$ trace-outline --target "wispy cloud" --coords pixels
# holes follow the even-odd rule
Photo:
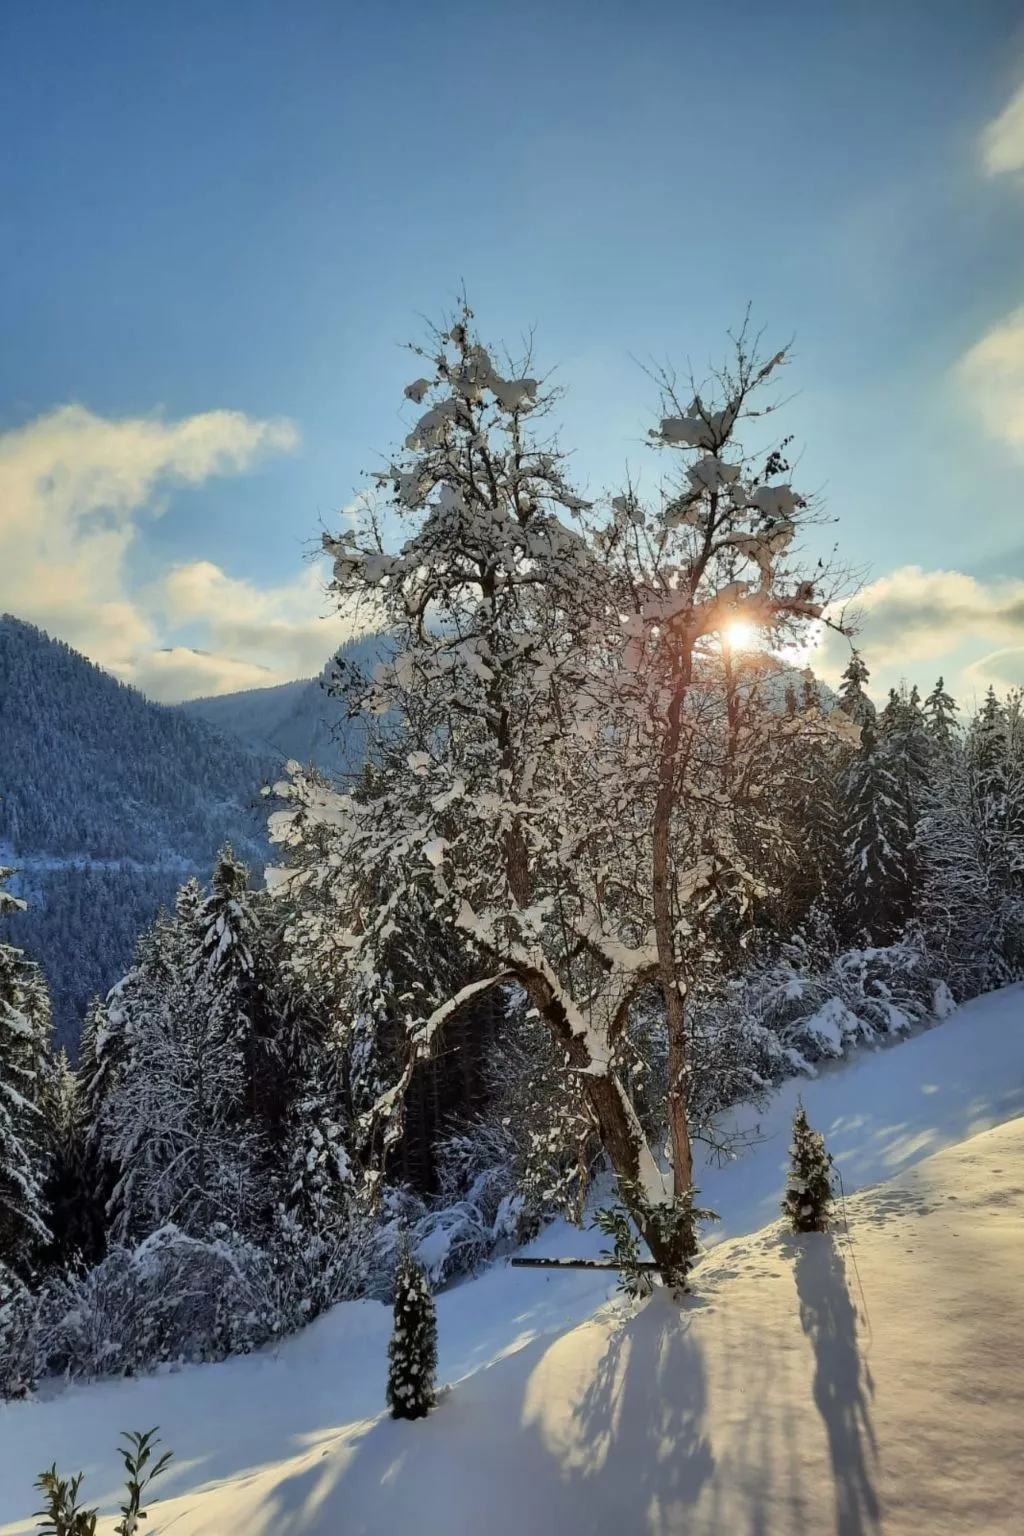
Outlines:
[[[1024,305],[989,329],[957,363],[955,373],[966,395],[978,412],[985,429],[993,437],[1024,450]]]
[[[1003,648],[987,654],[970,663],[964,670],[964,674],[979,692],[993,686],[999,691],[1008,687],[1015,688],[1024,686],[1024,645]]]
[[[1023,82],[1003,111],[983,131],[980,142],[982,162],[985,173],[990,177],[1024,170],[1024,84]]]
[[[161,514],[174,485],[199,486],[212,477],[250,473],[266,455],[294,451],[299,435],[290,421],[257,421],[239,412],[213,411],[170,423],[157,418],[107,419],[72,404],[0,436],[0,606],[64,638],[104,666],[163,701],[276,682],[317,670],[346,632],[341,619],[321,617],[327,606],[317,573],[308,568],[286,583],[264,590],[204,562],[182,565],[141,591],[131,588],[127,554],[147,520]],[[183,625],[202,636],[202,651],[176,643],[176,630]]]

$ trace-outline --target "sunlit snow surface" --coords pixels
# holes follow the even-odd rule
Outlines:
[[[1024,1019],[1024,989],[1013,988],[968,1005],[934,1029],[778,1092],[767,1112],[732,1115],[734,1127],[761,1136],[738,1161],[702,1172],[703,1199],[723,1215],[714,1250],[695,1275],[695,1295],[681,1310],[660,1295],[634,1316],[612,1299],[608,1276],[496,1268],[438,1297],[441,1379],[454,1385],[429,1420],[406,1425],[382,1417],[388,1311],[375,1303],[345,1304],[272,1353],[145,1379],[69,1388],[48,1400],[0,1407],[0,1519],[2,1532],[31,1530],[34,1474],[55,1459],[64,1471],[85,1470],[91,1496],[113,1510],[118,1471],[114,1449],[120,1429],[157,1425],[176,1458],[148,1528],[156,1533],[273,1536],[427,1536],[632,1533],[756,1536],[886,1533],[1019,1533],[1024,1490],[1020,1436],[1024,1407],[1024,1126]],[[791,1241],[775,1226],[792,1112],[798,1093],[835,1154],[847,1196],[848,1233]],[[603,1239],[553,1226],[532,1250],[556,1256],[596,1253]]]

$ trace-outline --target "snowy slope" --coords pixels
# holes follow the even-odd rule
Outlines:
[[[72,1388],[47,1401],[0,1406],[0,1518],[2,1531],[29,1530],[33,1475],[54,1458],[68,1471],[84,1467],[92,1496],[111,1508],[118,1479],[113,1447],[120,1428],[156,1425],[177,1456],[150,1528],[158,1532],[298,1536],[504,1533],[757,1532],[759,1536],[1016,1530],[1024,1482],[1017,1445],[1024,1399],[1024,1119],[1024,1008],[1024,988],[1014,988],[967,1005],[941,1026],[801,1086],[809,1116],[827,1135],[850,1192],[876,1185],[846,1203],[851,1235],[790,1241],[766,1224],[777,1211],[796,1084],[786,1084],[765,1114],[735,1116],[744,1129],[759,1123],[762,1139],[737,1162],[703,1172],[704,1195],[723,1215],[726,1234],[696,1274],[696,1295],[680,1312],[660,1296],[633,1318],[613,1300],[607,1278],[576,1272],[553,1275],[499,1267],[438,1297],[442,1379],[457,1385],[428,1421],[407,1426],[381,1417],[389,1313],[374,1302],[342,1306],[274,1353],[142,1380]],[[555,1227],[536,1246],[549,1253],[593,1252],[599,1240]]]

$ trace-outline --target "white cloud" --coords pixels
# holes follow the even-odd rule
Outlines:
[[[244,660],[183,646],[169,646],[161,649],[142,651],[132,666],[121,671],[122,680],[137,686],[156,702],[172,703],[184,699],[272,686],[295,674],[283,676],[276,671]]]
[[[1022,83],[1002,113],[986,127],[981,137],[981,149],[982,163],[986,174],[990,177],[1024,170],[1024,83]]]
[[[258,421],[238,412],[214,411],[171,423],[156,418],[104,419],[79,406],[67,406],[0,436],[0,608],[48,629],[153,697],[166,700],[273,683],[318,670],[346,630],[340,618],[322,618],[327,606],[317,573],[307,569],[285,584],[264,591],[205,562],[182,565],[140,593],[130,590],[126,556],[146,519],[159,515],[174,484],[197,486],[214,476],[246,474],[267,454],[292,451],[299,441],[295,427],[287,421]],[[204,636],[201,652],[175,643],[175,630],[184,623]]]
[[[1024,641],[1024,582],[1012,580],[985,582],[955,570],[926,571],[917,566],[906,566],[868,585],[857,598],[856,605],[863,615],[864,649],[869,649],[879,665],[892,665],[902,661],[937,659],[972,641],[991,647]]]
[[[967,699],[984,691],[990,682],[1002,689],[1024,681],[1024,580],[983,581],[956,570],[928,570],[908,565],[872,582],[858,595],[853,606],[861,619],[852,643],[862,652],[872,672],[872,690],[881,696],[902,678],[930,687],[936,673],[943,673],[955,692]],[[809,663],[818,674],[834,685],[849,660],[849,643],[827,631]]]
[[[989,435],[1024,450],[1024,305],[991,328],[957,363],[956,372],[960,382],[974,404]]]
[[[290,582],[264,589],[247,580],[232,577],[211,562],[199,561],[178,566],[165,576],[149,599],[169,630],[198,624],[203,627],[212,655],[198,655],[190,665],[196,681],[192,693],[223,692],[245,687],[268,686],[278,681],[317,674],[338,644],[352,632],[352,626],[337,613],[326,594],[322,569],[304,566]],[[185,654],[173,651],[174,662],[160,655],[147,659],[148,681],[139,680],[139,686],[156,698],[170,697],[186,667]],[[214,663],[222,669],[215,689],[200,680],[213,677]]]

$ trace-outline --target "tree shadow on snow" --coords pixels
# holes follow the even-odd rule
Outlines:
[[[857,1311],[850,1294],[843,1254],[833,1234],[813,1234],[788,1240],[784,1247],[795,1259],[794,1271],[803,1330],[811,1342],[815,1353],[814,1400],[826,1431],[834,1484],[836,1536],[867,1536],[880,1528],[880,1506],[873,1480],[878,1451],[869,1409],[874,1386],[859,1348]]]
[[[588,1326],[554,1338],[539,1339],[459,1383],[428,1418],[412,1424],[378,1419],[346,1456],[330,1456],[282,1481],[260,1510],[260,1530],[280,1536],[397,1536],[417,1529],[500,1536],[561,1530],[576,1536],[617,1536],[680,1530],[715,1467],[706,1428],[707,1394],[702,1358],[689,1326],[689,1309],[658,1293],[637,1315],[587,1336]]]

